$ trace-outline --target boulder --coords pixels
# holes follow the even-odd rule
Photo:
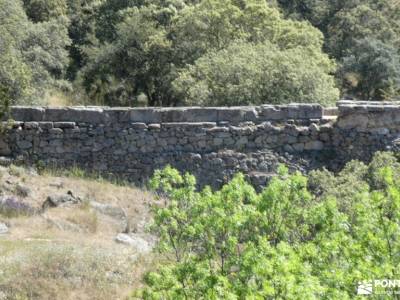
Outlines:
[[[134,234],[129,235],[127,234],[121,233],[116,236],[115,241],[122,244],[127,245],[135,249],[137,252],[142,253],[146,253],[151,252],[152,248],[152,247],[148,241],[139,236]]]
[[[126,219],[126,215],[123,209],[120,207],[107,204],[100,203],[95,201],[90,201],[90,207],[91,207],[97,211],[105,215],[107,215],[114,218],[122,219]]]
[[[48,196],[46,200],[42,205],[42,209],[46,209],[50,207],[55,207],[69,205],[73,204],[77,204],[81,202],[81,200],[79,197],[75,197],[71,191],[68,191],[67,194],[57,194]]]
[[[24,198],[30,196],[31,194],[31,190],[30,188],[26,186],[21,184],[17,184],[15,188],[15,191],[19,196]]]
[[[26,203],[13,196],[1,196],[0,199],[0,211],[9,216],[26,215],[31,215],[35,213],[35,209],[33,207]]]
[[[5,224],[1,222],[0,223],[0,235],[5,234],[9,232],[8,226]]]
[[[320,141],[310,141],[306,143],[305,144],[304,149],[307,150],[313,150],[318,151],[323,149],[324,148],[324,144]]]
[[[11,150],[8,143],[2,138],[0,138],[0,155],[8,156],[12,154]]]

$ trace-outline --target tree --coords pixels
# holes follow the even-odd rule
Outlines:
[[[60,19],[35,24],[29,21],[19,1],[4,0],[0,0],[0,34],[2,38],[0,42],[0,86],[2,97],[12,104],[23,103],[33,103],[40,101],[47,89],[61,83],[65,67],[68,61],[67,54],[65,47],[69,44],[65,23]]]
[[[348,61],[348,57],[359,51],[359,41],[362,40],[369,44],[376,44],[377,41],[381,42],[379,48],[391,49],[397,49],[397,54],[391,50],[381,52],[383,61],[387,60],[388,51],[394,56],[388,60],[395,61],[399,53],[400,45],[400,6],[397,0],[380,0],[376,1],[368,0],[353,0],[349,1],[337,0],[331,1],[315,0],[304,0],[294,1],[278,0],[280,5],[288,16],[297,19],[309,21],[323,32],[325,36],[324,50],[337,60],[338,64],[342,63],[344,60]],[[358,89],[350,88],[354,82],[358,82],[363,75],[359,74],[360,69],[353,64],[354,69],[350,70],[348,65],[342,67],[336,75],[338,81],[342,83],[342,95],[345,95],[356,98],[372,99],[373,96],[378,100],[385,98],[389,98],[396,95],[396,76],[390,75],[390,77],[378,75],[379,80],[373,79],[372,87],[365,85],[358,85]],[[393,88],[389,92],[385,90],[382,94],[372,92],[380,89],[384,86],[388,87],[388,80]],[[347,72],[342,72],[344,68]]]
[[[67,0],[23,0],[24,7],[27,15],[29,19],[36,23],[37,22],[41,22],[48,21],[54,18],[58,18],[58,17],[67,15]]]
[[[25,14],[19,3],[14,1],[0,0],[0,79],[1,101],[2,105],[6,103],[14,103],[18,99],[22,99],[28,97],[32,94],[32,88],[31,83],[32,77],[31,70],[24,59],[23,54],[18,50],[22,48],[22,42],[25,38],[28,30],[28,22]]]
[[[397,29],[392,20],[388,19],[387,16],[372,6],[365,4],[351,8],[342,10],[336,13],[335,16],[330,19],[330,23],[327,29],[327,34],[326,47],[333,56],[340,60],[342,58],[355,47],[357,47],[357,40],[368,39],[378,40],[384,43],[390,43],[400,45],[400,28],[398,23],[397,25]]]
[[[87,52],[89,56],[89,62],[83,69],[78,79],[90,97],[100,103],[111,105],[135,105],[138,96],[143,93],[148,97],[150,104],[168,104],[168,87],[164,86],[168,84],[169,66],[168,56],[170,49],[170,43],[167,38],[165,30],[158,28],[157,23],[153,17],[153,11],[147,8],[129,10],[124,22],[119,25],[119,39],[113,43],[106,44],[99,50],[95,48]]]
[[[395,47],[384,43],[378,40],[369,39],[357,40],[357,46],[350,51],[349,55],[343,58],[340,74],[345,81],[343,85],[347,88],[346,92],[352,95],[355,95],[362,99],[369,100],[377,100],[390,99],[400,95],[400,55]]]
[[[87,64],[80,74],[79,81],[90,97],[98,99],[98,103],[115,104],[135,104],[140,95],[145,95],[150,105],[204,104],[245,104],[251,102],[272,101],[291,101],[296,90],[302,93],[297,101],[316,101],[316,97],[320,97],[323,101],[328,102],[335,98],[336,91],[329,73],[334,71],[334,65],[322,52],[322,36],[320,32],[304,22],[299,22],[283,19],[277,9],[260,0],[242,1],[225,0],[221,1],[209,0],[184,2],[171,0],[166,2],[146,2],[136,7],[127,9],[120,13],[125,16],[118,26],[114,42],[106,44],[100,48],[87,51],[89,59]],[[300,56],[308,57],[320,77],[326,79],[326,83],[319,81],[312,85],[309,74],[298,75],[303,78],[291,81],[307,85],[301,88],[297,86],[290,87],[292,91],[287,91],[288,86],[281,86],[284,75],[269,69],[270,75],[257,76],[257,84],[248,85],[250,95],[246,97],[239,96],[230,103],[226,102],[227,96],[220,100],[212,97],[193,104],[194,95],[190,100],[182,89],[182,85],[191,70],[198,68],[200,64],[204,66],[211,56],[218,56],[218,51],[227,51],[239,60],[243,59],[239,53],[233,53],[231,47],[236,44],[245,45],[254,55],[262,44],[271,44],[269,54],[276,56],[270,51],[288,51],[281,56],[295,55],[287,65],[281,68],[282,73],[286,67],[293,70],[294,66],[300,64]],[[257,91],[259,85],[268,86],[268,82],[262,81],[271,79],[279,84],[273,89],[280,91],[281,97],[275,96],[261,100],[261,96],[265,96],[265,90]],[[190,76],[191,84],[200,86],[205,83],[195,76]],[[234,86],[236,82],[233,77],[228,76],[223,80]],[[252,74],[249,73],[239,80],[247,82]],[[250,101],[248,97],[259,94],[257,98]],[[321,98],[322,88],[327,95]]]
[[[238,43],[221,50],[209,53],[197,60],[194,65],[189,66],[179,73],[179,77],[173,82],[175,89],[185,103],[193,105],[242,105],[272,103],[276,104],[294,102],[316,102],[327,105],[334,103],[340,94],[335,87],[334,78],[328,74],[334,71],[334,64],[325,56],[300,47],[295,49],[281,50],[276,46],[269,43],[254,45],[250,43]],[[303,58],[308,57],[308,61]]]
[[[67,80],[74,81],[79,70],[83,68],[87,61],[87,56],[84,49],[100,47],[96,34],[96,23],[95,19],[97,8],[101,3],[95,0],[68,0],[68,20],[69,18],[68,34],[71,41],[71,45],[67,47],[69,54],[70,61],[66,73]]]

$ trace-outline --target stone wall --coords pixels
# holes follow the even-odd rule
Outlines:
[[[200,184],[210,184],[216,187],[231,177],[234,172],[244,171],[255,184],[263,184],[273,174],[280,163],[286,163],[290,168],[303,171],[324,166],[334,169],[339,167],[350,158],[369,158],[374,151],[391,147],[400,128],[400,105],[391,103],[358,103],[342,101],[338,103],[338,108],[323,109],[319,104],[296,104],[276,106],[269,105],[250,107],[212,108],[191,107],[185,108],[128,108],[86,107],[50,108],[13,107],[11,111],[13,122],[0,139],[0,154],[21,162],[70,167],[74,165],[96,172],[121,176],[138,183],[144,183],[157,168],[170,164],[183,171],[189,171],[197,176]]]
[[[357,159],[365,161],[370,160],[371,156],[377,151],[385,150],[398,151],[400,132],[400,102],[384,102],[340,101],[338,105],[339,112],[337,121],[332,132],[332,137],[333,143],[331,147],[337,152],[339,160],[344,161],[351,159]]]

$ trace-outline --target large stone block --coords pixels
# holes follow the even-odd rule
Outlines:
[[[231,123],[235,124],[249,121],[256,122],[258,118],[258,113],[255,107],[227,107],[225,108],[216,108],[218,117],[218,122],[225,121],[231,122]]]
[[[161,118],[162,122],[215,122],[218,120],[218,116],[217,109],[213,108],[189,107],[185,108],[165,108],[159,109],[160,115],[161,113]]]
[[[310,141],[306,143],[305,142],[304,148],[305,150],[318,151],[322,150],[324,147],[324,146],[323,142],[319,141]]]
[[[111,118],[107,111],[103,110],[103,108],[95,107],[88,107],[82,108],[76,107],[72,107],[68,109],[68,114],[71,120],[66,120],[64,121],[77,122],[86,122],[92,124],[104,124],[109,123],[116,120],[111,119]]]
[[[102,108],[98,107],[61,107],[59,108],[47,108],[45,111],[44,121],[59,122],[83,122],[93,124],[107,123],[110,121],[108,114],[104,112]]]
[[[160,109],[150,108],[132,108],[127,112],[127,116],[129,116],[129,121],[132,122],[137,122],[149,124],[152,123],[161,123],[162,121],[161,116]]]
[[[42,121],[44,118],[45,109],[41,107],[33,107],[19,106],[15,106],[10,109],[10,116],[13,120],[18,121],[26,121],[24,122],[33,121]]]
[[[322,118],[323,114],[323,109],[321,105],[317,104],[305,104],[299,103],[301,104],[292,103],[294,104],[290,104],[287,106],[288,114],[288,118],[291,119],[318,119]]]
[[[277,120],[284,120],[288,118],[288,111],[283,107],[268,105],[264,105],[258,108],[258,113],[259,119],[260,121]]]
[[[43,121],[59,122],[62,121],[72,121],[68,118],[70,118],[70,115],[68,113],[68,108],[64,107],[62,108],[50,108],[46,109]]]
[[[337,127],[344,129],[365,128],[368,126],[368,115],[364,114],[352,115],[354,114],[351,115],[339,116],[337,123]]]
[[[259,118],[263,120],[275,120],[298,119],[318,119],[322,118],[323,114],[323,110],[322,105],[316,104],[293,103],[286,105],[264,105],[259,108]]]
[[[328,108],[323,108],[323,116],[337,116],[339,113],[339,109],[336,107],[326,107]]]
[[[10,148],[8,142],[7,143],[4,139],[0,138],[0,155],[3,156],[7,156],[11,154],[12,153]]]

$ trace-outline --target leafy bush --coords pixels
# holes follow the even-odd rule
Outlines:
[[[196,191],[196,179],[190,174],[182,175],[170,167],[156,173],[150,185],[161,196],[170,199],[165,205],[155,205],[152,231],[160,237],[158,249],[167,258],[157,271],[149,273],[145,278],[146,286],[133,296],[146,299],[356,299],[356,286],[359,281],[374,279],[399,277],[400,249],[400,186],[397,175],[400,167],[391,154],[378,153],[369,166],[356,162],[351,162],[336,176],[327,171],[312,172],[309,179],[299,173],[289,174],[286,168],[281,167],[279,173],[261,193],[257,193],[245,180],[243,175],[239,174],[220,190],[214,191],[207,187],[201,191]]]
[[[253,44],[239,42],[224,49],[206,54],[181,72],[179,76],[174,82],[175,88],[185,102],[194,105],[234,105],[271,103],[276,104],[295,102],[318,102],[325,105],[333,104],[339,97],[339,92],[335,87],[334,78],[328,74],[334,71],[334,64],[323,54],[301,47],[293,49],[282,50],[268,42],[254,46]],[[312,57],[312,60],[304,60],[305,56]]]

